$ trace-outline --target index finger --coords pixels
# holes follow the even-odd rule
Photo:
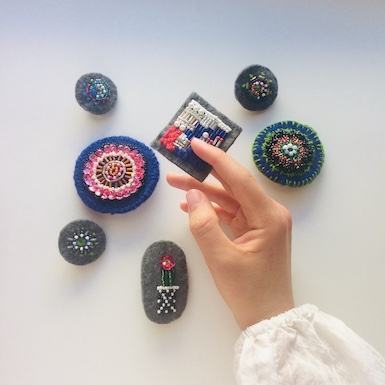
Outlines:
[[[260,186],[250,172],[222,150],[206,143],[198,139],[192,139],[191,146],[196,155],[209,164],[213,166],[213,170],[212,174],[221,182],[223,186],[240,204],[247,218],[253,220],[259,220],[262,216],[270,214],[271,206],[273,201]]]

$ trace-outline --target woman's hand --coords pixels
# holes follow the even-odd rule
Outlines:
[[[203,254],[218,290],[233,313],[238,324],[242,330],[264,319],[270,318],[294,307],[291,282],[291,217],[287,209],[269,197],[259,185],[249,171],[238,163],[223,151],[198,139],[193,139],[191,146],[196,155],[213,166],[212,174],[221,183],[200,182],[189,176],[173,174],[167,174],[167,181],[171,186],[187,191],[186,202],[181,202],[181,208],[189,214],[190,228]],[[234,235],[234,239],[229,239],[220,227],[221,222],[229,226]]]

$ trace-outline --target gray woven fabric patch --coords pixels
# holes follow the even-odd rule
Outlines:
[[[177,245],[170,241],[158,241],[149,246],[142,257],[141,272],[142,300],[145,313],[148,319],[159,324],[167,324],[179,318],[182,314],[187,304],[188,288],[188,276],[186,259],[183,250]]]
[[[197,93],[193,92],[186,100],[167,125],[152,142],[151,146],[172,162],[199,181],[203,181],[211,171],[212,167],[195,155],[191,148],[190,143],[193,138],[197,138],[202,140],[225,151],[227,151],[242,131],[242,128],[233,122],[202,98]]]

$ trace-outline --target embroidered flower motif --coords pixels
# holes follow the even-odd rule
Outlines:
[[[74,252],[78,252],[81,255],[86,255],[88,254],[92,256],[94,254],[93,250],[94,246],[98,244],[97,238],[95,232],[91,233],[89,232],[91,231],[82,227],[74,232],[73,236],[66,239],[69,241],[67,247],[74,250]]]
[[[161,274],[161,278],[162,286],[157,286],[158,296],[157,302],[159,305],[157,312],[159,315],[163,312],[167,314],[169,311],[175,313],[177,310],[175,306],[176,302],[176,295],[177,289],[178,291],[180,286],[174,285],[174,276],[173,269],[175,266],[175,262],[173,258],[169,255],[165,255],[160,258]]]
[[[161,256],[160,262],[162,269],[169,271],[170,270],[174,267],[175,267],[175,263],[173,259],[170,255],[166,255],[162,257]]]
[[[278,183],[295,187],[302,186],[312,182],[320,172],[322,166],[324,161],[324,153],[322,144],[317,134],[312,128],[293,121],[287,121],[274,124],[266,128],[259,133],[256,138],[253,145],[253,159],[258,169],[269,178]]]
[[[135,192],[141,187],[143,178],[145,173],[145,162],[142,156],[137,150],[125,145],[106,144],[101,148],[89,155],[89,160],[84,166],[84,181],[87,185],[89,190],[99,197],[112,200],[116,199],[120,200],[128,197]]]
[[[271,163],[273,168],[276,168],[288,175],[295,174],[301,174],[305,168],[311,165],[314,155],[314,146],[304,135],[299,132],[293,132],[286,130],[277,130],[265,143],[265,153]]]

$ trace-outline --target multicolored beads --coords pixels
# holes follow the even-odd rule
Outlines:
[[[74,178],[76,187],[79,195],[85,204],[92,209],[104,213],[125,213],[136,208],[149,198],[156,186],[159,179],[159,164],[152,150],[142,143],[128,137],[121,136],[105,138],[91,144],[79,156],[75,166]]]
[[[271,125],[260,132],[257,136],[253,144],[253,159],[258,169],[269,178],[275,182],[285,185],[296,187],[302,186],[312,182],[320,172],[322,166],[324,161],[324,152],[322,144],[317,134],[311,127],[292,121],[285,121]]]
[[[63,228],[59,236],[59,250],[64,259],[73,264],[78,265],[86,265],[98,259],[105,250],[106,242],[106,237],[102,228],[94,222],[87,220],[78,220],[70,223]]]
[[[76,84],[75,93],[76,98],[80,106],[87,111],[94,114],[99,115],[107,113],[114,107],[117,100],[117,88],[111,79],[99,73],[88,73],[79,78]]]
[[[85,88],[83,94],[87,99],[87,101],[92,101],[96,107],[100,104],[103,104],[109,101],[109,85],[104,80],[99,78],[95,79],[91,78],[88,83],[85,82],[81,85]]]
[[[204,180],[211,170],[211,166],[204,162],[195,155],[190,146],[193,138],[197,138],[209,144],[220,148],[225,151],[229,148],[241,132],[241,128],[215,109],[198,95],[194,92],[185,102],[175,115],[169,124],[157,137],[150,145],[156,149],[166,157],[185,171],[200,181]]]
[[[169,312],[176,312],[176,293],[179,289],[179,285],[174,285],[174,272],[175,262],[170,255],[166,255],[161,257],[160,261],[161,271],[161,285],[157,286],[157,290],[159,294],[157,300],[158,306],[157,314],[161,314],[163,311],[166,315]]]
[[[142,298],[145,313],[148,319],[158,324],[167,324],[179,318],[182,314],[187,304],[188,290],[188,275],[186,259],[184,252],[179,246],[170,241],[157,241],[149,246],[146,250],[143,256],[141,266],[141,276]]]
[[[243,70],[238,76],[235,82],[235,97],[243,107],[251,111],[256,111],[263,110],[270,106],[276,99],[278,91],[278,83],[276,77],[268,68],[258,65],[251,65]]]
[[[126,198],[137,191],[141,187],[143,178],[145,173],[145,161],[142,156],[137,150],[125,145],[106,144],[95,152],[89,155],[89,160],[84,166],[84,181],[87,185],[90,191],[103,199],[118,200]]]

